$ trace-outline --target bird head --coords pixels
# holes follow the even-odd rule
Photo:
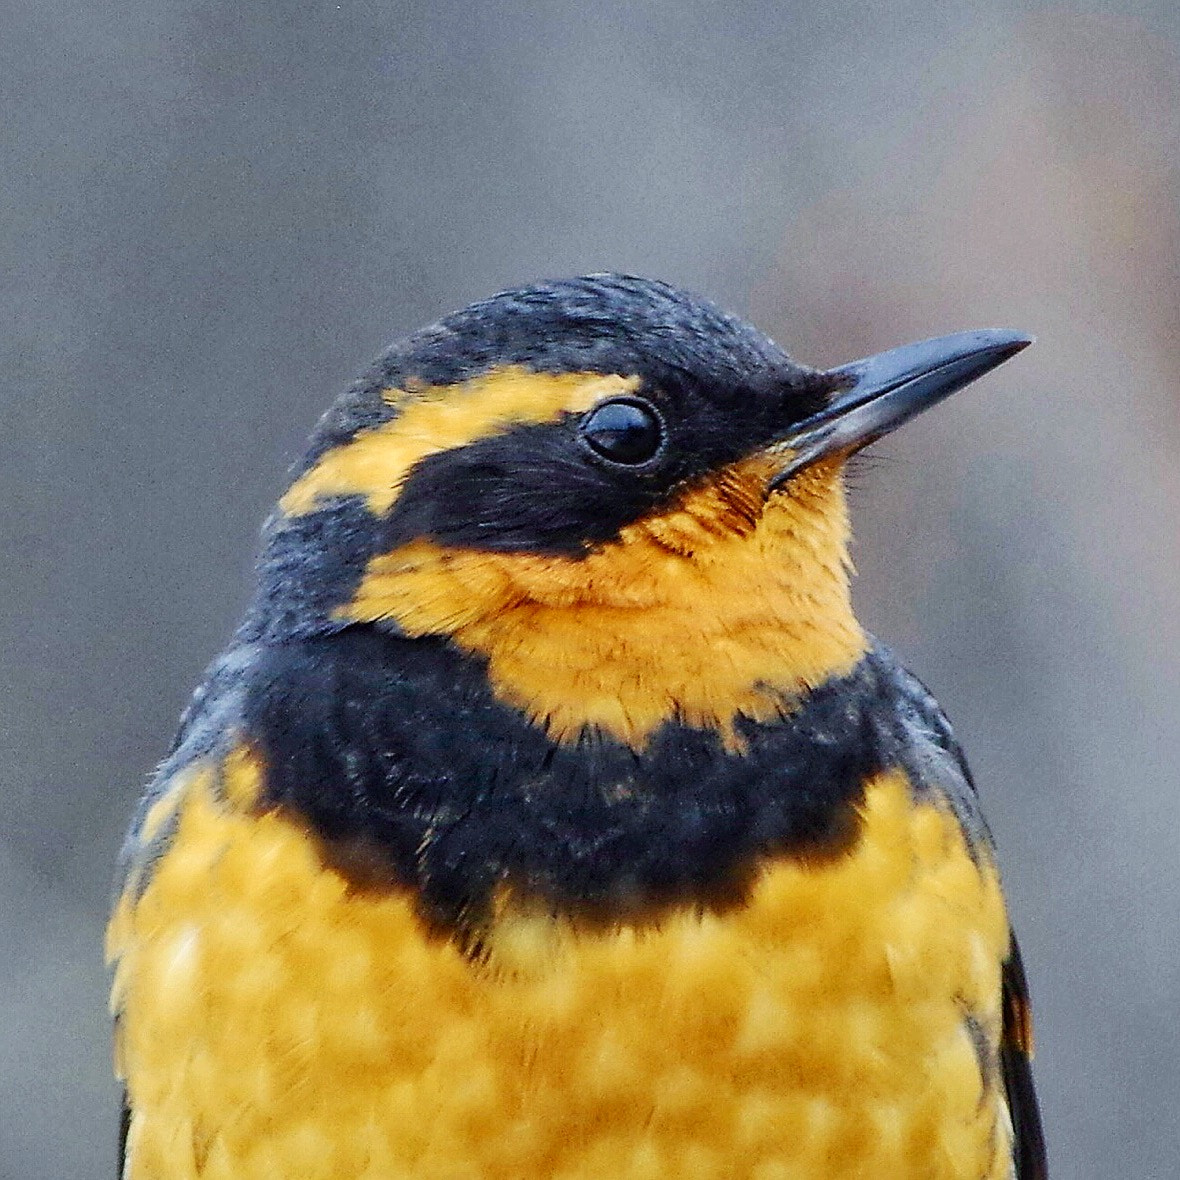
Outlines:
[[[849,600],[848,522],[841,474],[848,456],[1022,349],[1029,338],[1005,330],[967,333],[900,348],[825,372],[800,365],[757,329],[706,301],[658,282],[617,275],[597,275],[505,292],[457,313],[391,349],[326,415],[266,531],[259,593],[243,634],[266,642],[329,635],[350,626],[375,625],[407,638],[446,641],[484,662],[495,694],[563,741],[595,728],[639,748],[664,720],[718,728],[731,738],[737,717],[764,719],[787,710],[802,692],[853,667],[867,645]]]

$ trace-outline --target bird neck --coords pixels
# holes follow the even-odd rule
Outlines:
[[[543,555],[447,549],[422,539],[370,560],[358,590],[338,616],[356,622],[392,621],[405,636],[445,635],[461,649],[486,657],[489,681],[497,697],[522,711],[557,741],[570,742],[592,726],[637,749],[667,720],[721,731],[729,744],[741,744],[733,727],[741,716],[764,722],[789,711],[808,690],[850,671],[866,651],[867,639],[853,613],[849,591],[848,518],[840,471],[835,465],[802,473],[784,492],[764,500],[768,461],[752,459],[684,495],[672,509],[625,528],[617,541],[577,560]]]

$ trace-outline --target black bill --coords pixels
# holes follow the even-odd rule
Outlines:
[[[982,330],[954,334],[892,349],[828,371],[838,382],[838,391],[825,409],[798,424],[776,445],[790,451],[789,464],[771,482],[771,491],[804,467],[828,455],[854,453],[1003,363],[1033,342],[1032,336],[1009,330]]]

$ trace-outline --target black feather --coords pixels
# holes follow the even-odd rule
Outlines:
[[[1038,1101],[1032,1075],[1030,1009],[1028,988],[1018,943],[1013,936],[1009,957],[1003,967],[1003,1028],[1001,1044],[1001,1066],[1014,1135],[1014,1156],[1017,1180],[1046,1180],[1048,1173],[1047,1156]]]
[[[573,745],[560,745],[492,694],[483,661],[441,640],[407,640],[365,625],[322,639],[240,647],[220,660],[175,752],[159,773],[163,782],[190,758],[209,754],[217,732],[225,743],[245,732],[265,755],[267,799],[306,818],[329,851],[361,845],[380,862],[387,877],[416,892],[424,916],[436,926],[454,929],[480,921],[498,884],[509,881],[561,908],[611,919],[688,900],[713,905],[739,897],[762,857],[785,851],[821,854],[854,839],[864,780],[878,771],[901,766],[919,791],[937,791],[951,799],[972,842],[989,840],[948,727],[928,694],[880,647],[872,649],[852,673],[816,689],[790,714],[767,724],[738,718],[745,753],[729,751],[716,731],[667,722],[640,753],[594,730]]]
[[[126,1151],[131,1119],[131,1111],[126,1092],[122,1096],[118,1131],[117,1158],[118,1167],[116,1180],[121,1180],[124,1176],[127,1162]]]

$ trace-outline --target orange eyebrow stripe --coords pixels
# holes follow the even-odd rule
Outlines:
[[[361,495],[374,515],[382,515],[393,506],[407,473],[426,456],[459,447],[519,425],[554,422],[564,413],[581,413],[605,397],[636,390],[640,377],[582,372],[561,374],[537,373],[520,366],[504,366],[457,385],[414,387],[386,390],[384,399],[399,408],[396,419],[360,432],[344,444],[329,451],[296,480],[280,500],[281,510],[293,517],[313,511],[322,500],[335,496]]]

